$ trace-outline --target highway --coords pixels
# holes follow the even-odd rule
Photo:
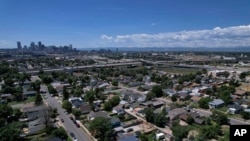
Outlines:
[[[63,67],[52,69],[43,69],[44,72],[58,72],[65,71],[78,70],[82,70],[94,68],[101,68],[110,67],[125,66],[132,65],[139,66],[143,64],[140,62],[122,62],[124,63],[119,63],[105,64],[89,65],[85,66],[81,66],[67,67]],[[41,70],[29,70],[25,71],[25,73],[35,74],[39,72]]]
[[[46,103],[53,108],[57,108],[57,110],[59,114],[58,118],[64,120],[64,122],[62,122],[62,126],[63,125],[65,129],[69,136],[70,131],[71,132],[72,132],[78,140],[79,141],[92,141],[89,136],[89,135],[86,134],[82,129],[77,127],[69,117],[71,116],[69,115],[64,112],[65,110],[62,108],[60,103],[58,103],[58,100],[53,97],[52,97],[48,94],[46,94],[47,98],[48,99],[44,99],[45,104]]]

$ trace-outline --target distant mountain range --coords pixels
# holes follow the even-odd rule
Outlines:
[[[95,48],[77,48],[80,50],[84,50],[88,51],[93,50],[108,49],[112,51],[116,51],[118,48],[118,51],[137,51],[154,52],[168,51],[175,52],[191,52],[189,51],[196,52],[250,52],[250,47],[218,47],[214,48],[202,47],[197,47],[193,48],[189,47],[170,47],[172,48],[166,47],[167,48],[161,47],[116,47],[99,47]]]

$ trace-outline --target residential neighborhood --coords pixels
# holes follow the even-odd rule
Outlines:
[[[0,108],[1,120],[1,134],[7,132],[17,132],[12,138],[23,140],[32,140],[36,139],[43,140],[72,140],[77,141],[94,140],[141,141],[162,140],[166,141],[193,140],[229,140],[229,125],[243,125],[250,124],[250,118],[249,81],[245,79],[250,75],[249,71],[243,71],[246,69],[235,69],[231,67],[213,67],[202,68],[202,65],[196,68],[170,68],[166,66],[152,65],[140,65],[131,67],[130,65],[120,66],[115,66],[93,67],[81,70],[49,71],[39,70],[38,72],[30,71],[21,71],[18,69],[21,65],[20,61],[26,61],[17,59],[14,61],[1,60]],[[6,139],[10,138],[11,134],[0,135]],[[40,61],[44,60],[46,65],[46,57],[41,57]],[[36,59],[28,61],[34,64]],[[63,64],[71,62],[66,59]],[[54,60],[56,64],[60,61]],[[3,127],[10,125],[7,129]]]

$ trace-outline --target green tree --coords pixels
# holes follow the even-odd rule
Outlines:
[[[201,98],[198,102],[200,108],[207,109],[209,109],[209,104],[208,104],[211,100],[212,102],[212,99],[208,97],[204,97],[206,98]]]
[[[205,140],[212,139],[216,139],[219,137],[217,136],[221,134],[221,127],[218,125],[205,125],[207,126],[202,126],[200,134],[204,135],[205,136]]]
[[[182,139],[187,137],[189,131],[192,130],[192,127],[189,126],[185,126],[185,128],[182,128],[184,127],[179,125],[179,121],[178,120],[174,122],[172,127],[171,129],[173,133],[174,137],[174,140],[177,141],[182,141]]]
[[[187,123],[190,125],[194,123],[194,120],[192,116],[188,115],[187,119]]]
[[[172,95],[171,100],[174,102],[178,101],[177,100],[177,96],[176,95]]]
[[[92,135],[93,135],[101,141],[110,140],[112,133],[112,126],[110,120],[102,117],[99,117],[95,118],[91,123],[90,121],[89,129]]]
[[[113,80],[112,83],[113,86],[118,86],[118,81],[117,80]]]
[[[3,119],[7,119],[7,117],[11,116],[13,114],[13,110],[9,105],[5,104],[0,104],[0,117],[5,118]]]
[[[19,108],[15,108],[14,110],[13,108],[13,114],[18,120],[20,118],[22,114],[23,114]]]
[[[151,91],[151,92],[155,94],[156,97],[160,97],[164,95],[163,94],[162,87],[159,85],[155,85],[155,87],[154,85]]]
[[[218,92],[218,97],[224,101],[226,105],[232,102],[231,92],[228,90],[224,90],[226,91],[222,91]]]
[[[242,113],[241,111],[241,115],[243,119],[249,120],[250,118],[250,113],[248,112],[243,111]]]
[[[160,113],[161,114],[156,114],[155,117],[155,121],[154,121],[156,126],[163,128],[164,128],[168,120],[166,116],[166,114],[165,110]]]
[[[41,105],[43,102],[43,100],[40,94],[37,93],[35,97],[35,105]]]
[[[73,95],[77,97],[80,97],[82,95],[82,91],[80,87],[77,87],[74,91]]]
[[[212,117],[211,115],[212,120],[214,120],[217,124],[221,125],[226,124],[228,124],[228,118],[226,114],[216,110],[213,110],[212,113]]]
[[[17,141],[21,139],[20,134],[21,136],[21,131],[23,126],[24,125],[19,122],[13,122],[9,124],[8,124],[1,128],[0,129],[0,139],[3,141]]]
[[[65,128],[60,127],[59,128],[53,131],[52,132],[53,135],[60,138],[64,140],[66,140],[68,136],[65,130],[63,129]]]
[[[111,104],[113,107],[119,104],[120,102],[120,97],[116,95],[117,96],[113,96],[111,100],[110,99]]]
[[[140,136],[140,140],[143,141],[149,141],[149,140],[145,134],[141,134]]]
[[[85,100],[89,102],[91,104],[93,104],[93,102],[95,99],[95,91],[93,90],[89,90],[91,91],[87,91],[84,98],[85,98]]]
[[[107,111],[111,111],[113,107],[110,101],[108,101],[104,103],[104,109]]]
[[[40,92],[40,88],[41,82],[40,80],[36,80],[36,81],[31,83],[31,87],[38,93]]]
[[[68,100],[64,100],[62,104],[62,106],[65,110],[66,108],[66,111],[70,113],[72,110],[72,105]]]
[[[57,91],[52,85],[48,84],[47,87],[50,94],[56,94],[57,92]]]
[[[82,114],[80,110],[76,109],[74,109],[73,108],[72,113],[75,117],[77,119],[79,119]]]
[[[146,101],[151,100],[153,100],[155,98],[155,94],[151,92],[149,92],[146,96]]]
[[[43,75],[42,76],[42,82],[45,84],[51,84],[49,83],[53,82],[53,80],[51,76]]]
[[[146,121],[152,123],[154,123],[155,117],[154,116],[153,109],[151,108],[146,108],[145,110],[144,108],[145,117]]]
[[[69,94],[65,86],[63,88],[63,100],[68,100],[69,96]]]

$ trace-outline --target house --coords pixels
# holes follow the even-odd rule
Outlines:
[[[180,119],[186,122],[187,121],[189,116],[190,116],[194,119],[194,123],[195,123],[199,125],[203,124],[204,122],[204,120],[199,117],[201,116],[197,113],[195,112],[190,112],[188,113],[184,113],[180,115],[179,116]]]
[[[144,84],[145,83],[141,82],[137,81],[139,82],[129,82],[128,85],[130,87],[135,87],[140,86]]]
[[[210,109],[215,108],[219,108],[223,106],[224,105],[224,101],[220,99],[214,99],[213,101],[209,102],[209,107]]]
[[[15,97],[11,94],[0,94],[0,99],[2,100],[6,100],[6,102],[9,100],[13,100],[14,98]]]
[[[110,121],[112,125],[113,128],[119,127],[121,124],[121,120],[120,122],[119,118],[113,117],[115,118],[111,118]]]
[[[118,106],[113,107],[112,113],[120,115],[125,113],[123,108],[122,105],[118,105]]]
[[[230,104],[232,105],[228,105],[228,112],[231,114],[236,114],[240,113],[243,109],[243,107],[237,104]]]
[[[96,112],[92,111],[87,115],[88,120],[92,120],[96,118],[97,117],[109,118],[108,114],[106,112],[100,111]]]
[[[171,97],[176,94],[177,94],[174,90],[170,89],[162,89],[164,95]]]
[[[98,88],[105,88],[110,85],[108,84],[110,83],[105,82],[105,83],[99,85]]]
[[[82,104],[79,109],[80,109],[81,113],[83,114],[87,114],[91,112],[91,105],[88,103],[82,103]]]
[[[71,97],[73,98],[69,98],[69,102],[72,104],[72,108],[80,108],[83,103],[83,100],[81,98],[75,97]]]
[[[202,97],[197,96],[193,96],[192,95],[191,100],[193,103],[198,103],[201,98]]]
[[[23,92],[23,96],[26,97],[35,96],[36,95],[36,91],[26,91],[28,92]]]
[[[175,108],[177,109],[170,110],[166,116],[168,118],[171,120],[174,120],[178,118],[178,116],[184,113],[186,113],[186,110],[182,108]]]
[[[164,104],[165,106],[165,102],[158,100],[154,100],[150,101],[147,101],[143,103],[140,104],[146,107],[152,107],[156,109],[157,108],[159,108],[163,106]]]
[[[180,100],[185,100],[190,96],[186,93],[179,93],[178,96]]]
[[[241,98],[245,95],[246,95],[246,91],[240,89],[236,89],[236,91],[232,94],[235,95]]]
[[[244,112],[246,112],[250,113],[250,109],[244,109]]]

